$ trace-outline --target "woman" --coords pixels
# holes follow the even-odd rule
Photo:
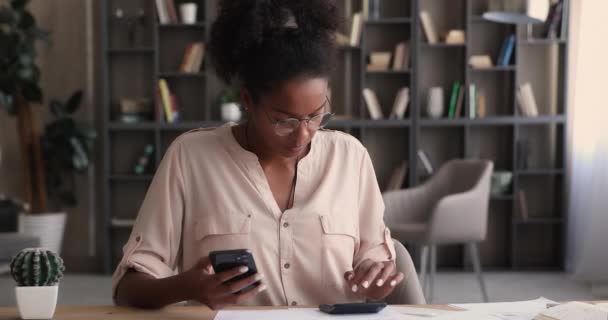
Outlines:
[[[334,57],[334,35],[338,25],[337,9],[332,1],[322,0],[238,0],[223,0],[208,43],[213,66],[221,79],[240,86],[240,97],[249,120],[241,124],[228,124],[216,129],[198,130],[182,135],[168,149],[149,189],[113,280],[114,299],[120,305],[155,308],[182,301],[200,302],[215,309],[234,304],[265,305],[310,305],[383,299],[405,276],[395,270],[393,243],[383,221],[384,207],[368,152],[356,139],[344,133],[320,130],[329,120],[328,82]],[[207,256],[211,250],[247,248],[252,251],[259,273],[237,282],[226,282],[246,271],[246,267],[215,274]],[[253,283],[258,283],[254,289],[243,293],[237,292]]]

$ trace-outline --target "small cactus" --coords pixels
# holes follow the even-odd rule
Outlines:
[[[18,286],[53,286],[57,284],[62,277],[65,269],[64,262],[55,252],[42,248],[29,248],[21,250],[12,260],[10,266],[12,276],[18,284]]]

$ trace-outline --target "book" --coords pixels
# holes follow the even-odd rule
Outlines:
[[[451,119],[453,119],[455,114],[456,107],[458,96],[458,95],[460,84],[457,80],[453,85],[450,97],[448,116]]]
[[[477,93],[477,111],[476,113],[478,118],[485,118],[486,116],[487,109],[486,108],[486,100],[485,93],[484,91],[480,89]]]
[[[527,221],[529,216],[528,213],[528,207],[526,194],[524,190],[523,189],[519,189],[516,195],[518,202],[520,217],[522,221]]]
[[[177,11],[175,5],[174,0],[165,0],[165,6],[167,10],[169,21],[171,23],[178,23],[179,19],[178,21]]]
[[[522,109],[524,115],[530,117],[534,117],[538,116],[538,110],[537,105],[531,84],[526,82],[525,84],[521,85],[518,91],[517,95],[517,99]]]
[[[363,24],[363,20],[362,13],[358,12],[353,15],[352,22],[350,40],[350,45],[353,47],[358,47],[360,44],[362,30]]]
[[[192,57],[192,58],[188,72],[192,73],[196,73],[200,72],[200,71],[205,54],[205,47],[204,43],[200,42],[196,42],[193,47],[194,47],[194,51]]]
[[[420,149],[417,151],[417,155],[425,170],[428,175],[432,175],[434,172],[434,168],[428,156],[424,150]]]
[[[457,101],[457,105],[454,117],[457,118],[462,116],[462,112],[464,101],[465,90],[465,86],[463,85],[461,85],[459,89],[458,97]]]
[[[165,1],[163,0],[155,0],[156,7],[159,20],[160,24],[168,24],[170,20],[168,12]]]
[[[513,34],[508,37],[506,50],[503,59],[501,66],[506,66],[510,65],[512,58],[514,50],[515,42],[515,34],[514,36]]]
[[[194,47],[194,43],[189,43],[184,51],[184,52],[181,64],[180,63],[179,71],[185,73],[189,72],[189,67],[190,61],[192,58],[193,51]]]
[[[404,118],[409,102],[409,87],[403,87],[397,92],[390,118],[402,119]]]
[[[422,10],[419,14],[424,33],[428,43],[432,44],[436,44],[438,41],[438,36],[430,14],[426,11]]]
[[[512,34],[510,35],[504,39],[497,61],[497,65],[500,66],[508,66],[510,63],[513,54],[515,41],[515,36]]]
[[[397,167],[393,169],[392,173],[386,187],[385,191],[398,190],[402,188],[406,178],[408,166],[407,165],[407,161],[402,161]]]
[[[407,70],[409,67],[409,47],[407,42],[403,41],[398,43],[395,47],[393,56],[393,60],[392,69],[398,71]]]
[[[165,118],[168,124],[169,123],[174,123],[171,98],[171,93],[166,80],[162,78],[159,81],[160,94],[163,108],[165,114]]]
[[[469,100],[468,98],[469,106],[469,118],[473,120],[476,116],[476,101],[477,103],[476,95],[476,88],[475,84],[470,84],[469,87]]]
[[[550,15],[548,18],[548,25],[546,24],[546,28],[544,33],[545,37],[550,38],[558,38],[560,35],[558,31],[560,30],[563,12],[563,2],[559,0],[554,6],[553,10],[550,10]]]
[[[371,119],[375,120],[382,119],[383,117],[382,111],[377,97],[374,91],[368,88],[364,88],[363,91],[364,100],[365,100],[370,116]]]
[[[173,122],[173,123],[178,122],[180,118],[179,109],[176,96],[174,95],[176,94],[171,93],[170,98],[171,96],[171,111]]]

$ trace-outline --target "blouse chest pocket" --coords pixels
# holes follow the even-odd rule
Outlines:
[[[355,226],[355,222],[349,215],[332,213],[334,214],[319,214],[319,219],[321,224],[323,235],[323,245],[326,247],[332,247],[336,248],[354,250],[355,246],[358,241],[358,234],[357,229]]]
[[[202,217],[197,220],[194,227],[195,239],[200,242],[199,247],[205,255],[210,251],[217,250],[226,250],[246,248],[250,240],[252,215],[247,213],[239,212],[226,212],[220,214]]]

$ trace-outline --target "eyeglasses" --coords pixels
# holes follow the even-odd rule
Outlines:
[[[273,120],[265,110],[264,112],[273,125],[275,133],[279,136],[287,136],[291,134],[299,128],[301,122],[304,122],[309,130],[315,131],[324,128],[328,124],[334,114],[330,112],[325,112],[314,116],[309,118],[303,119],[289,118],[282,120]],[[329,100],[327,97],[326,103],[329,105]]]

